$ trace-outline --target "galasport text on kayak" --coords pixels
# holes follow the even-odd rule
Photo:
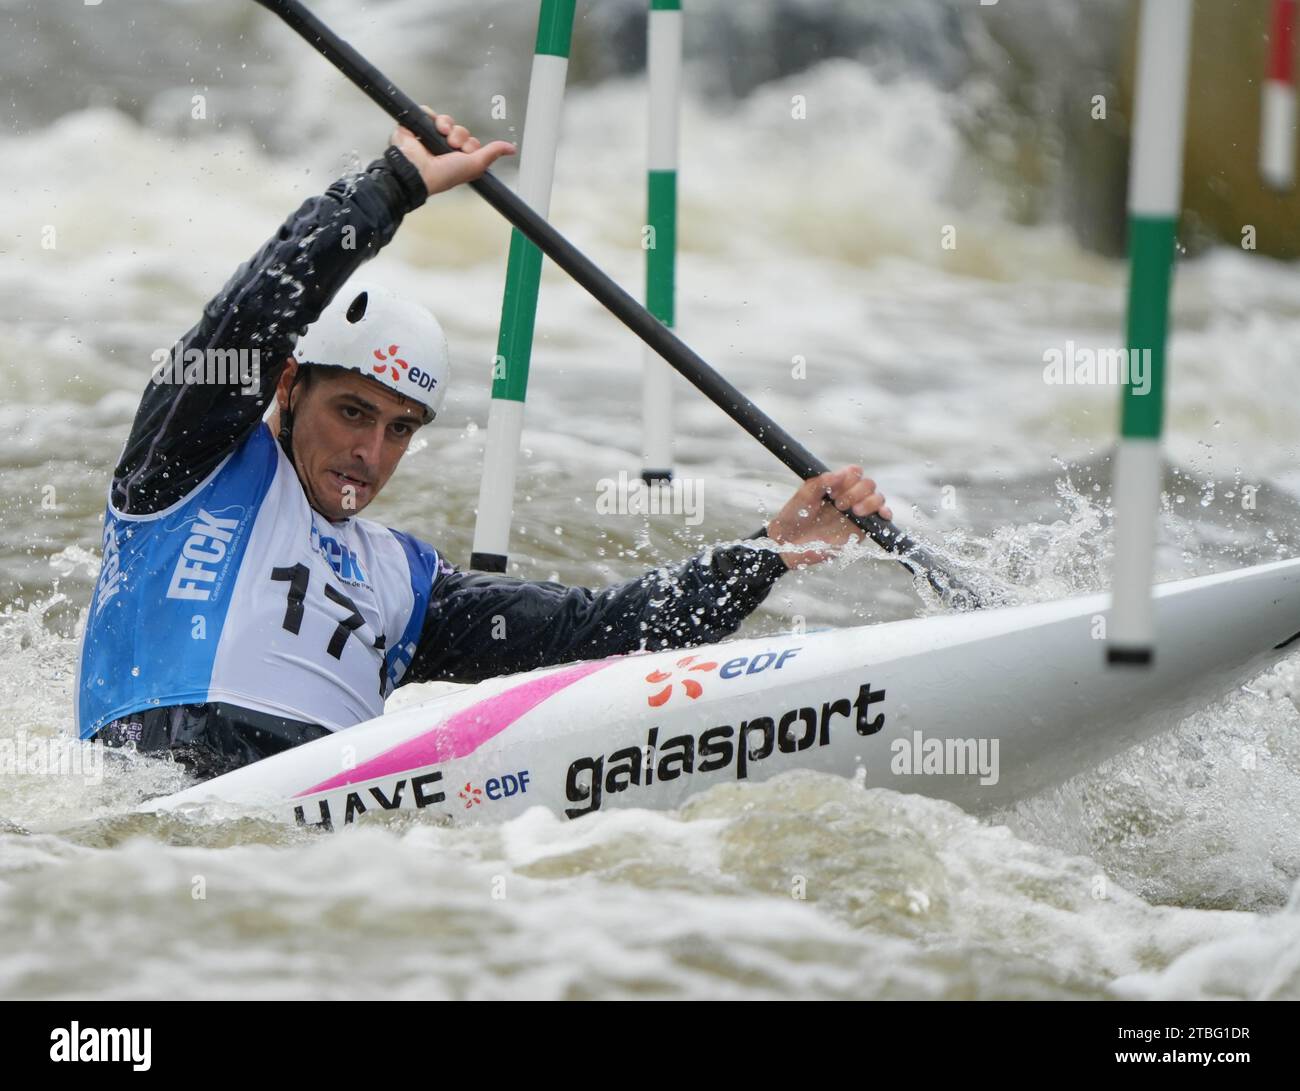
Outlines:
[[[855,698],[843,697],[821,702],[820,712],[812,705],[787,710],[777,716],[761,715],[741,721],[738,729],[730,723],[711,727],[696,735],[682,734],[658,743],[659,726],[650,727],[644,747],[630,746],[604,756],[582,757],[569,764],[566,780],[566,799],[579,806],[564,809],[570,819],[600,808],[603,795],[620,793],[634,787],[650,787],[656,780],[668,781],[697,773],[718,772],[734,764],[738,781],[748,778],[751,764],[769,758],[775,751],[786,754],[829,745],[831,719],[836,715],[848,718],[856,713],[855,729],[860,736],[876,735],[885,725],[885,712],[873,712],[872,705],[885,701],[885,690],[873,690],[869,683],[861,683]]]

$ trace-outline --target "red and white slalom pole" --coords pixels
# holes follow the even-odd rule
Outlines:
[[[1274,189],[1287,190],[1293,188],[1295,175],[1296,93],[1294,77],[1294,36],[1296,0],[1273,0],[1267,73],[1263,86],[1260,144],[1260,172],[1263,182]]]

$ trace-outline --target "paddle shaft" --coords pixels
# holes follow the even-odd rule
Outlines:
[[[505,218],[651,348],[804,481],[829,471],[827,466],[790,435],[618,285],[494,175],[490,171],[468,184]],[[413,133],[430,152],[438,156],[452,150],[438,132],[431,118],[390,80],[296,0],[256,0],[287,23],[392,118]],[[921,570],[934,588],[947,599],[957,593],[970,604],[978,604],[980,598],[944,571],[937,560],[898,528],[878,515],[860,516],[845,511],[846,516],[884,549],[896,554],[909,571]]]

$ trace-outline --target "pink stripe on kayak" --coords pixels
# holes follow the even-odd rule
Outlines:
[[[437,726],[384,752],[354,768],[336,775],[317,785],[296,794],[295,798],[447,761],[466,756],[510,726],[520,717],[557,692],[619,660],[615,658],[579,664],[571,668],[523,683],[462,710]]]

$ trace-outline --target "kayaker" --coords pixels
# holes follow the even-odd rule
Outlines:
[[[499,141],[483,146],[449,116],[430,113],[454,152],[435,157],[401,127],[380,159],[305,202],[217,294],[148,384],[113,476],[104,523],[102,564],[83,639],[75,712],[81,738],[173,754],[201,778],[211,776],[379,715],[395,686],[429,679],[468,682],[568,661],[714,642],[734,632],[790,565],[820,563],[828,552],[798,548],[813,540],[839,546],[862,534],[821,497],[829,491],[839,509],[892,517],[875,485],[854,465],[803,484],[766,529],[771,540],[790,549],[720,548],[600,591],[457,570],[420,538],[357,517],[384,488],[416,431],[434,418],[445,397],[449,371],[446,341],[433,315],[375,285],[347,284],[352,272],[389,242],[404,218],[433,195],[474,179],[514,147]],[[214,361],[257,366],[213,369]]]

